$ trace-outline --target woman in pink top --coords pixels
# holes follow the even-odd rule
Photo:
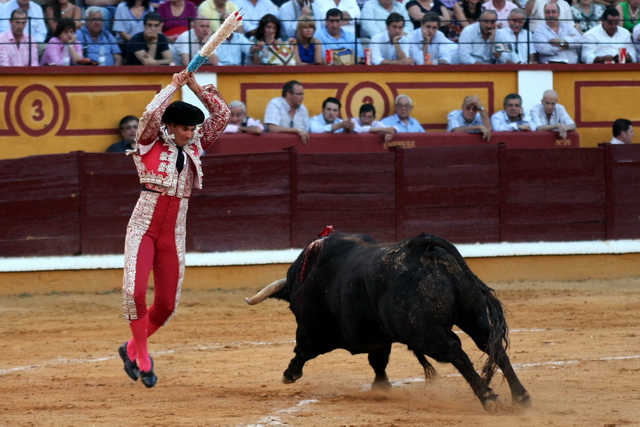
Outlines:
[[[56,29],[53,36],[48,43],[39,65],[71,65],[78,62],[83,59],[82,52],[82,48],[80,44],[76,43],[75,22],[70,19],[60,19],[57,23]]]
[[[192,19],[196,18],[197,14],[196,6],[190,1],[186,0],[171,0],[161,3],[157,11],[160,16],[161,16],[163,24],[163,32],[168,39],[170,43],[174,43],[178,36],[190,28],[190,24]]]

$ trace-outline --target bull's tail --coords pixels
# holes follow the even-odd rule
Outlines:
[[[484,351],[488,356],[482,370],[482,376],[485,383],[489,384],[498,366],[497,362],[509,348],[508,328],[505,317],[503,305],[498,299],[493,289],[488,286],[473,273],[464,259],[455,246],[446,240],[437,236],[423,234],[421,237],[425,239],[426,246],[424,254],[428,259],[437,259],[435,248],[442,248],[454,257],[464,273],[482,294],[486,303],[486,309],[490,332]]]

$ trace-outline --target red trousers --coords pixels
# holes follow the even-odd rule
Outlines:
[[[128,225],[125,246],[125,268],[123,286],[123,310],[125,318],[130,321],[143,318],[148,313],[150,323],[157,328],[167,323],[177,309],[181,289],[184,277],[185,257],[186,217],[188,205],[188,198],[180,198],[143,191]],[[146,296],[150,272],[154,271],[154,300],[152,306],[147,310]]]

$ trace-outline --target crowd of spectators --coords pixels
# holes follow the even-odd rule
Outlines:
[[[211,65],[310,65],[393,64],[408,65],[526,63],[617,63],[636,62],[640,48],[640,0],[466,0],[222,0],[0,0],[0,65],[6,66],[86,64],[98,65],[184,65],[230,14],[240,9],[244,17],[242,26],[207,59]],[[31,54],[35,44],[37,59]]]

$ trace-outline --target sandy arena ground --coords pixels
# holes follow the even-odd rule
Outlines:
[[[497,416],[486,413],[463,379],[450,365],[435,364],[439,377],[425,384],[419,364],[404,346],[394,345],[388,372],[394,388],[389,394],[368,391],[374,375],[364,355],[353,356],[340,349],[307,363],[304,375],[296,384],[284,385],[280,378],[292,355],[295,321],[286,304],[272,299],[251,308],[243,300],[257,289],[183,291],[179,312],[169,325],[152,338],[150,346],[159,380],[155,388],[147,389],[126,377],[116,350],[128,338],[128,326],[120,316],[121,298],[119,292],[8,296],[0,300],[0,426],[422,426],[640,426],[640,279],[602,281],[490,283],[510,311],[511,344],[510,357],[521,380],[532,396],[531,409],[512,408],[508,388],[499,372],[491,385],[501,394],[505,407]],[[478,368],[484,360],[464,333],[463,345]]]

